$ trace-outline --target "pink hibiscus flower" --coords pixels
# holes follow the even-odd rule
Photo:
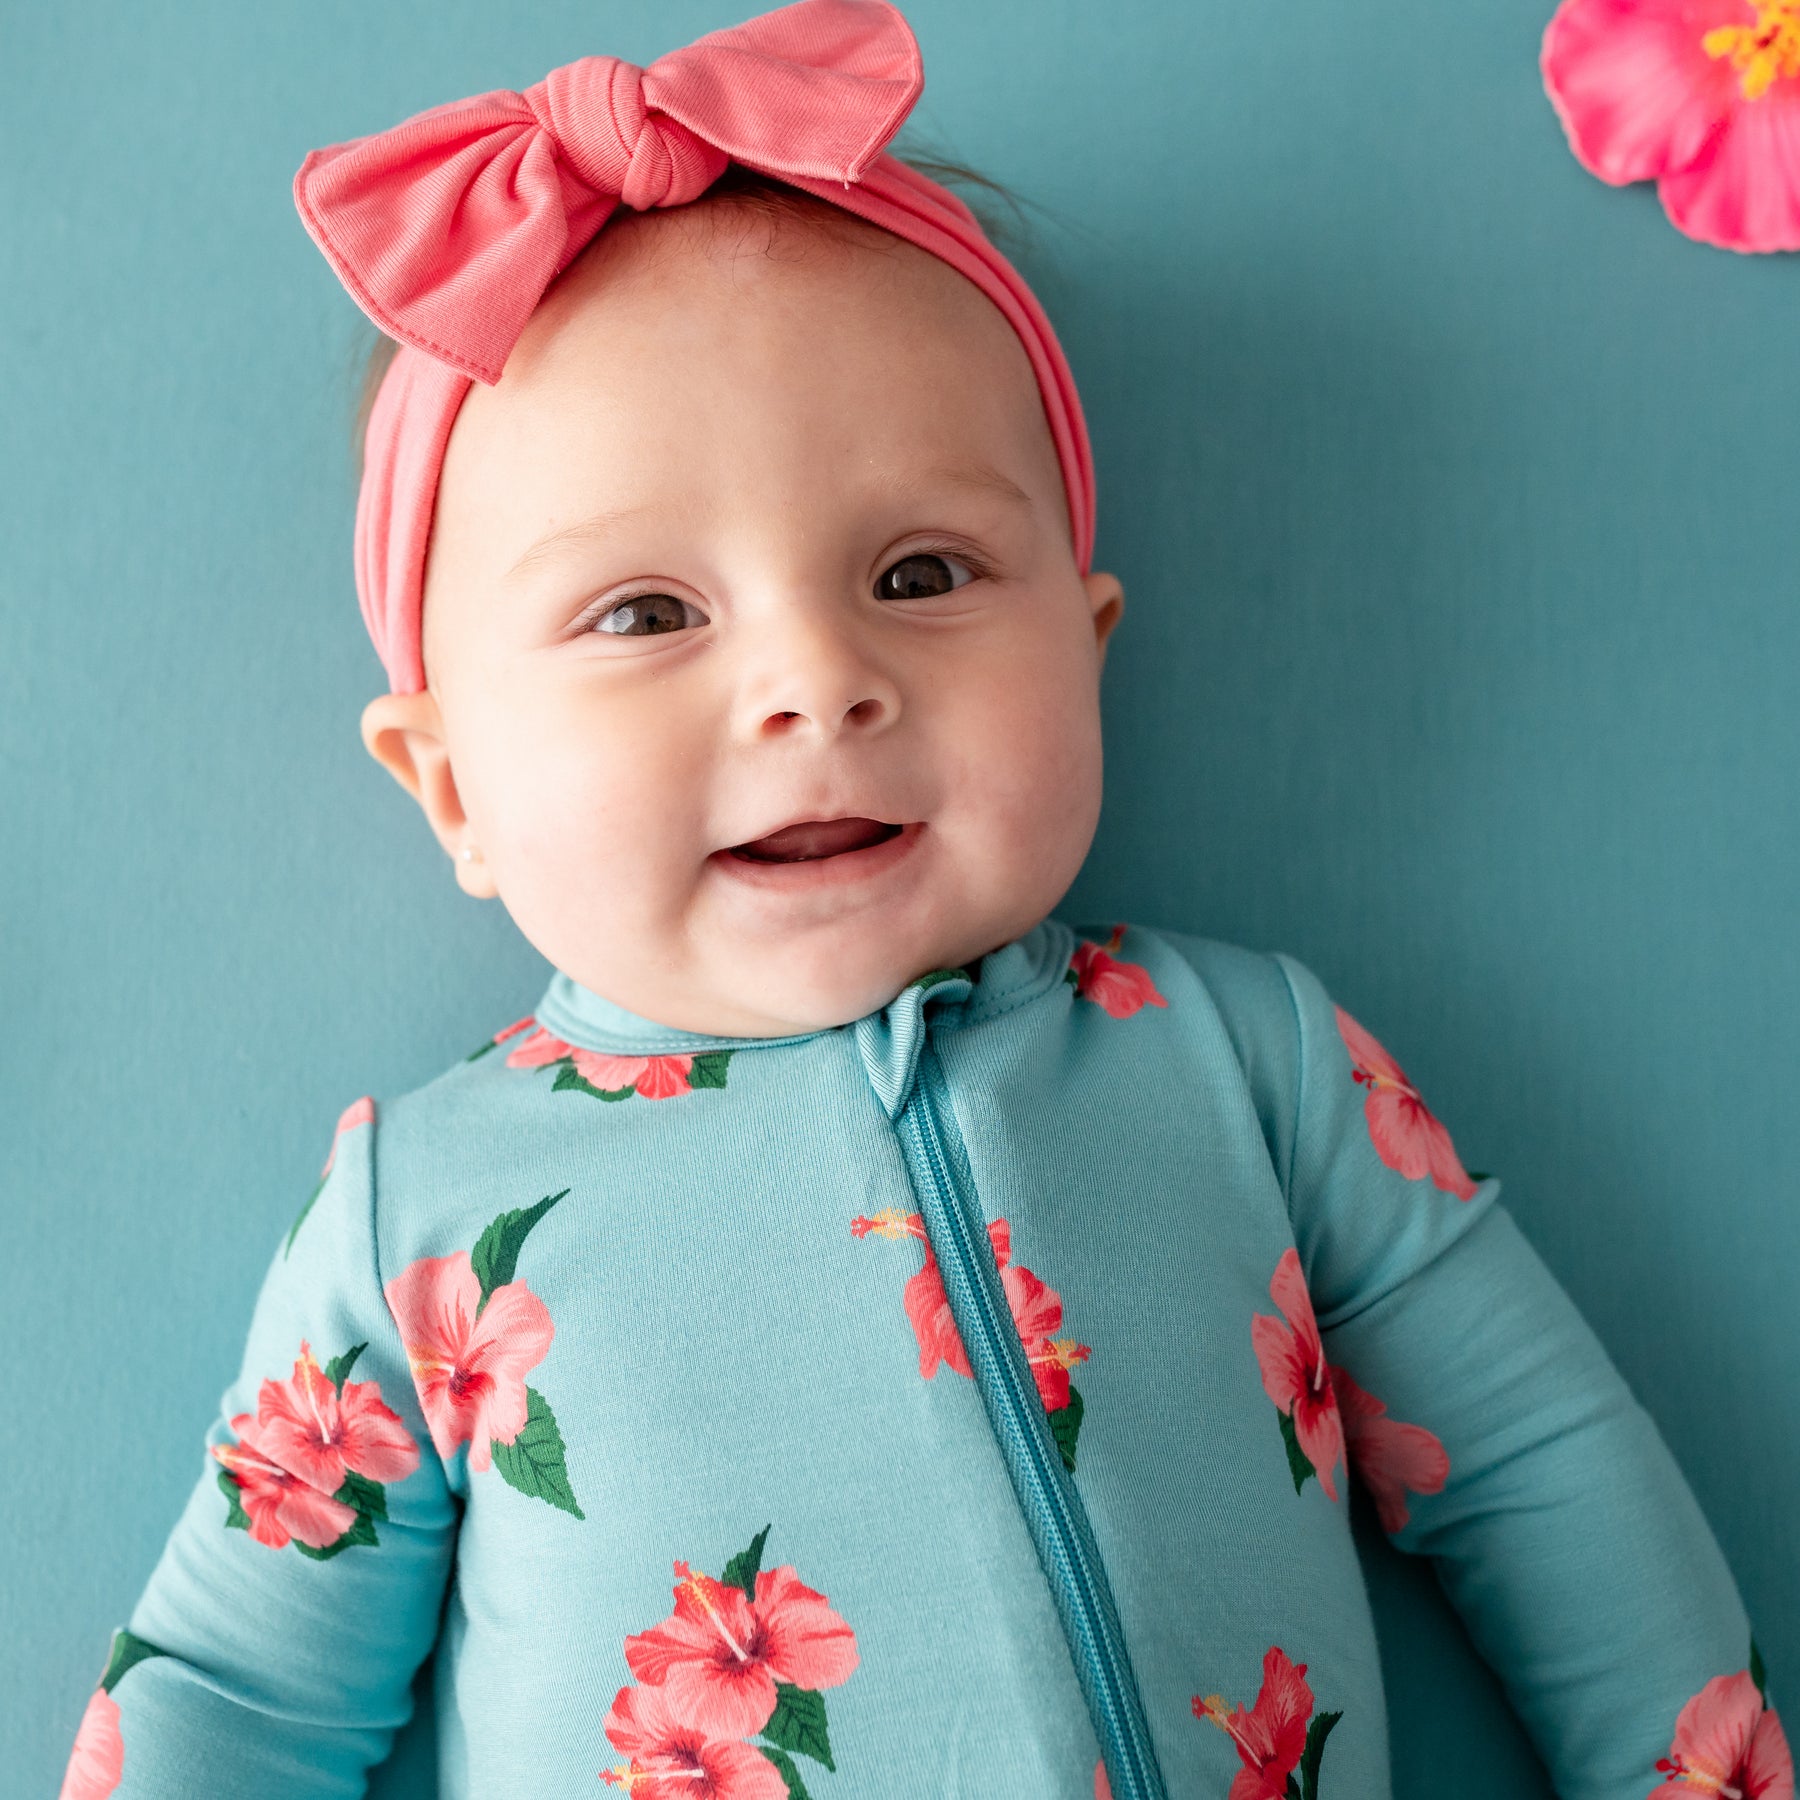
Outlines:
[[[1399,1066],[1374,1037],[1341,1008],[1334,1008],[1337,1024],[1351,1059],[1354,1082],[1366,1085],[1365,1116],[1374,1147],[1384,1164],[1411,1180],[1429,1175],[1435,1186],[1466,1201],[1474,1195],[1478,1186],[1463,1169],[1447,1129],[1436,1119]]]
[[[1683,234],[1723,248],[1749,252],[1800,249],[1800,0],[1563,0],[1544,35],[1541,64],[1545,86],[1580,163],[1611,185],[1655,179],[1668,218]]]
[[[511,1445],[526,1423],[529,1402],[524,1377],[548,1352],[555,1332],[547,1309],[522,1280],[494,1287],[479,1314],[480,1286],[467,1251],[448,1256],[416,1260],[385,1287],[386,1296],[403,1340],[424,1415],[439,1455],[448,1458],[462,1442],[470,1443],[469,1468],[483,1472],[491,1466],[491,1441]]]
[[[1048,1412],[1058,1411],[1070,1404],[1070,1369],[1091,1357],[1090,1346],[1053,1335],[1063,1321],[1061,1295],[1024,1266],[1010,1263],[1010,1226],[1004,1218],[989,1223],[989,1236],[1014,1325],[1022,1341],[1040,1398]],[[973,1372],[950,1310],[940,1269],[918,1214],[910,1214],[901,1227],[860,1219],[852,1223],[852,1232],[861,1237],[873,1229],[885,1235],[917,1235],[926,1255],[923,1267],[905,1283],[902,1301],[920,1346],[920,1375],[930,1380],[942,1362],[969,1379]]]
[[[787,1783],[771,1761],[751,1744],[712,1738],[673,1710],[663,1689],[652,1686],[620,1689],[603,1725],[608,1740],[629,1760],[626,1765],[601,1772],[602,1782],[625,1790],[636,1800],[789,1800]]]
[[[1410,1518],[1405,1493],[1436,1494],[1442,1490],[1450,1470],[1449,1459],[1441,1441],[1426,1428],[1389,1419],[1384,1403],[1359,1386],[1346,1370],[1331,1365],[1329,1373],[1343,1427],[1349,1463],[1374,1498],[1382,1528],[1391,1534],[1403,1528]]]
[[[319,1550],[335,1542],[356,1523],[357,1511],[289,1471],[263,1444],[263,1430],[255,1416],[241,1413],[230,1422],[239,1440],[236,1444],[214,1446],[212,1452],[236,1483],[240,1505],[249,1522],[249,1534],[255,1541],[273,1549],[283,1549],[292,1539]]]
[[[260,1386],[256,1418],[260,1450],[289,1473],[322,1493],[335,1494],[349,1469],[382,1484],[406,1478],[419,1466],[418,1446],[395,1413],[381,1401],[378,1383],[345,1381],[341,1395],[320,1368],[304,1339],[290,1381],[264,1380]]]
[[[1650,1800],[1689,1800],[1697,1794],[1719,1796],[1727,1800],[1795,1800],[1794,1763],[1776,1711],[1767,1707],[1750,1673],[1743,1671],[1712,1679],[1681,1708],[1669,1754],[1656,1762],[1656,1769],[1670,1777],[1651,1794]]]
[[[1094,1800],[1112,1800],[1112,1792],[1103,1760],[1097,1760],[1094,1772]]]
[[[1143,966],[1117,959],[1126,928],[1123,924],[1116,926],[1104,947],[1083,939],[1077,945],[1069,965],[1078,996],[1095,1001],[1111,1017],[1118,1019],[1132,1016],[1147,1004],[1165,1008],[1167,1004]]]
[[[670,1716],[708,1739],[745,1737],[761,1730],[775,1710],[777,1680],[817,1691],[847,1681],[859,1661],[854,1633],[823,1596],[801,1583],[791,1565],[757,1572],[754,1601],[740,1587],[720,1582],[677,1561],[673,1613],[662,1625],[625,1639],[624,1652],[633,1676],[662,1690]]]
[[[507,1066],[518,1068],[542,1067],[568,1059],[585,1081],[599,1090],[615,1093],[630,1087],[641,1098],[657,1100],[689,1093],[692,1055],[622,1056],[600,1053],[569,1044],[539,1027],[507,1054]]]
[[[346,1132],[359,1126],[374,1122],[375,1108],[372,1097],[365,1096],[355,1101],[342,1112],[334,1128],[333,1140],[321,1173],[321,1181],[329,1176],[334,1165],[338,1142]]]
[[[122,1779],[124,1751],[120,1729],[118,1705],[104,1689],[96,1688],[85,1708],[59,1794],[59,1800],[108,1800]]]
[[[1262,1684],[1253,1708],[1247,1711],[1241,1706],[1229,1708],[1220,1696],[1192,1697],[1194,1717],[1208,1719],[1231,1737],[1243,1765],[1233,1780],[1228,1800],[1283,1800],[1289,1776],[1296,1770],[1305,1748],[1308,1721],[1315,1699],[1305,1679],[1306,1664],[1294,1664],[1278,1645],[1264,1654]]]
[[[1320,1334],[1296,1250],[1291,1247],[1281,1255],[1269,1289],[1286,1322],[1266,1315],[1254,1314],[1251,1325],[1253,1346],[1266,1393],[1279,1411],[1291,1417],[1294,1436],[1328,1499],[1337,1500],[1334,1470],[1343,1449],[1343,1428]]]

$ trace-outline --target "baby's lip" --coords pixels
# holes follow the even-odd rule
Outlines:
[[[863,816],[849,816],[826,819],[809,819],[793,822],[761,837],[730,847],[728,854],[739,859],[759,863],[789,863],[821,860],[868,849],[900,835],[904,826]]]

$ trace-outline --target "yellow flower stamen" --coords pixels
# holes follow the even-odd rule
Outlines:
[[[901,1207],[890,1207],[879,1211],[864,1220],[858,1220],[867,1227],[863,1235],[875,1235],[887,1238],[895,1238],[916,1235],[910,1222],[913,1215]]]
[[[713,1599],[713,1592],[718,1585],[709,1576],[696,1572],[689,1572],[685,1564],[677,1563],[677,1572],[682,1578],[680,1586],[690,1594],[701,1608],[720,1637],[740,1662],[748,1660],[746,1651],[739,1645],[726,1626]]]
[[[1729,61],[1739,74],[1741,90],[1746,101],[1756,101],[1765,95],[1777,80],[1800,78],[1800,0],[1749,0],[1757,15],[1754,25],[1716,27],[1702,37],[1702,47],[1710,58]]]

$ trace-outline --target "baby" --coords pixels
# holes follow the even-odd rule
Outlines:
[[[321,1185],[278,1248],[199,1484],[85,1714],[64,1796],[355,1795],[407,1716],[413,1673],[434,1652],[444,1795],[630,1793],[638,1800],[1086,1800],[1086,1795],[1379,1800],[1390,1784],[1378,1654],[1347,1512],[1353,1472],[1400,1548],[1429,1556],[1569,1800],[1701,1794],[1792,1800],[1792,1763],[1731,1577],[1671,1458],[1598,1345],[1391,1055],[1292,961],[1131,927],[1076,935],[1051,917],[1090,847],[1101,795],[1099,671],[1123,594],[1090,564],[1093,488],[1074,384],[1031,293],[945,189],[882,152],[920,91],[917,51],[900,15],[874,0],[806,0],[639,69],[597,57],[309,159],[296,188],[306,222],[358,302],[401,344],[372,411],[357,542],[359,592],[392,686],[363,716],[368,749],[416,797],[465,891],[497,898],[559,972],[536,1010],[417,1094],[346,1111]]]

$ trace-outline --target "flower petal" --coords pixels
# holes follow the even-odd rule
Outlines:
[[[1789,80],[1754,102],[1740,103],[1704,158],[1659,182],[1659,193],[1671,222],[1687,236],[1726,249],[1742,252],[1800,251],[1800,82]]]
[[[1741,0],[1564,0],[1545,31],[1540,62],[1545,85],[1577,159],[1594,175],[1614,185],[1658,177],[1686,167],[1700,155],[1739,99],[1737,79],[1727,62],[1708,57],[1701,40],[1714,25],[1743,23],[1753,16]]]

